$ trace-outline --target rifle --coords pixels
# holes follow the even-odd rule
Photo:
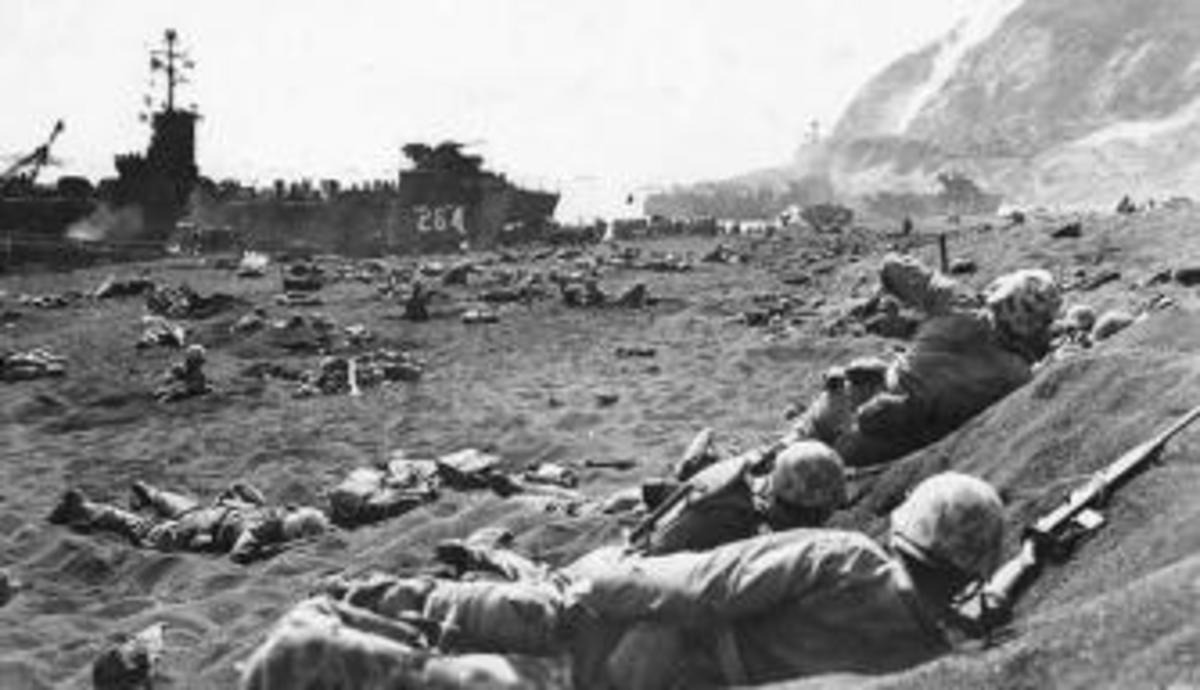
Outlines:
[[[1014,600],[1045,562],[1047,558],[1064,556],[1080,538],[1097,530],[1104,524],[1104,518],[1098,511],[1114,491],[1157,458],[1168,441],[1200,416],[1200,406],[1196,406],[1159,434],[1127,451],[1111,464],[1092,475],[1088,481],[1068,494],[1063,503],[1025,528],[1019,553],[1002,566],[985,585],[982,592],[981,613],[985,627],[1008,620]]]
[[[675,508],[686,501],[698,500],[705,495],[704,489],[690,480],[684,482],[676,488],[665,498],[627,534],[628,545],[634,549],[644,547],[643,543],[665,517],[673,512]],[[741,463],[746,471],[759,472],[779,454],[791,440],[786,437],[768,444],[756,447],[724,462]]]
[[[628,545],[632,548],[642,548],[644,542],[654,530],[662,519],[677,506],[689,498],[696,487],[690,482],[684,482],[676,488],[636,525],[630,531],[627,536]]]

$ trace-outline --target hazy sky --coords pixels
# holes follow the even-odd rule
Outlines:
[[[517,180],[564,192],[559,218],[614,212],[626,193],[659,185],[722,177],[782,163],[791,157],[813,118],[828,129],[860,85],[889,61],[948,30],[977,0],[358,0],[319,1],[0,0],[0,155],[26,151],[45,137],[57,117],[68,125],[56,148],[68,172],[111,176],[113,153],[144,150],[148,128],[137,119],[149,81],[147,52],[169,26],[176,28],[198,64],[181,100],[201,107],[197,154],[203,174],[265,183],[276,177],[392,178],[401,162],[399,146],[408,141],[452,139],[472,141],[492,166]]]

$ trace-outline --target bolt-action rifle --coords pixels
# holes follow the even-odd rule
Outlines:
[[[982,611],[985,627],[1004,622],[1009,618],[1014,600],[1048,559],[1064,557],[1081,538],[1094,532],[1104,524],[1104,518],[1098,511],[1116,489],[1157,459],[1167,442],[1200,416],[1198,405],[1151,439],[1127,451],[1111,464],[1096,473],[1081,486],[1070,492],[1063,503],[1025,529],[1019,553],[1000,568],[983,588]]]

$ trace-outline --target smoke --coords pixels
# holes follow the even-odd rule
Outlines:
[[[1024,4],[1024,0],[992,0],[983,3],[955,27],[952,31],[939,45],[931,74],[923,83],[909,93],[907,99],[894,115],[896,120],[892,127],[894,134],[904,134],[923,109],[947,84],[967,55],[991,36],[1003,23],[1005,19]]]
[[[67,230],[67,237],[74,240],[88,242],[117,242],[141,239],[144,225],[142,207],[134,205],[115,208],[107,203],[101,203],[90,215],[70,225]]]

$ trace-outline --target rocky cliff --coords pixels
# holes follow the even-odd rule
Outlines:
[[[936,203],[939,174],[959,173],[1010,205],[1111,208],[1126,193],[1137,199],[1200,195],[1200,0],[983,0],[977,10],[940,39],[898,59],[860,89],[826,141],[802,148],[787,167],[728,180],[723,187],[792,188],[801,180],[818,180],[840,198],[869,202],[885,200],[902,213],[952,210]],[[804,201],[804,194],[776,198],[773,206]]]
[[[810,150],[799,153],[795,167],[810,171],[816,166],[828,173],[841,194],[862,195],[880,191],[933,190],[936,173],[950,169],[964,172],[1011,203],[1059,206],[1109,206],[1126,193],[1136,196],[1187,195],[1200,189],[1200,14],[1200,4],[1194,0],[994,0],[938,41],[898,60],[863,87],[844,114],[817,161]]]

